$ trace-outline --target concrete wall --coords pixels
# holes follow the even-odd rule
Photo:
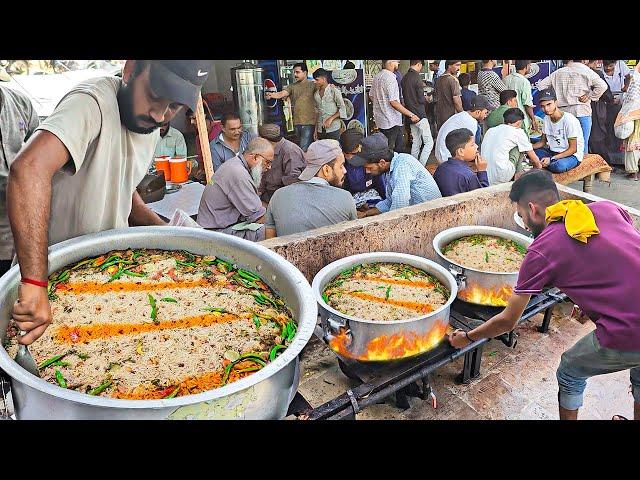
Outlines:
[[[511,182],[436,200],[371,217],[322,228],[303,233],[270,239],[260,243],[281,255],[296,266],[310,282],[319,270],[335,260],[355,254],[378,251],[389,251],[420,255],[435,260],[435,255],[431,243],[436,234],[451,227],[466,225],[485,225],[515,230],[519,229],[513,219],[515,207],[508,198]],[[586,203],[602,199],[558,184],[562,199],[582,199]],[[640,228],[640,211],[623,206],[635,220],[636,228]]]

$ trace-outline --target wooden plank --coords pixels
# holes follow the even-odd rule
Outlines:
[[[206,178],[206,183],[210,184],[214,172],[208,138],[208,133],[204,113],[202,96],[199,96],[195,114],[197,130],[202,154]]]

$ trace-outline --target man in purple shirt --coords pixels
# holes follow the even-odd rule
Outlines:
[[[474,135],[468,128],[459,128],[448,133],[445,139],[445,144],[452,157],[438,166],[433,176],[443,196],[449,196],[489,186],[487,170],[487,161],[479,155]],[[476,164],[477,173],[471,169],[470,164]]]
[[[517,204],[517,211],[536,238],[530,246],[520,269],[517,285],[506,309],[476,329],[466,332],[454,331],[450,340],[453,346],[459,348],[482,338],[491,338],[513,329],[533,294],[538,294],[546,286],[556,286],[567,294],[595,324],[596,328],[563,354],[557,373],[559,388],[559,419],[577,419],[587,379],[593,376],[629,369],[634,401],[634,418],[640,421],[640,312],[637,299],[637,280],[640,276],[640,233],[634,228],[632,219],[626,211],[610,201],[598,201],[585,206],[570,207],[565,215],[565,222],[547,220],[558,207],[559,195],[551,174],[544,170],[532,170],[515,181],[511,188],[510,199]],[[583,220],[577,225],[584,228],[575,233],[573,215],[572,208],[576,208],[582,219],[590,219],[592,213],[596,228]]]

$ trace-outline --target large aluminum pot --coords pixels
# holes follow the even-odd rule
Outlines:
[[[425,258],[408,254],[388,252],[375,252],[350,256],[336,261],[326,266],[315,275],[312,284],[312,289],[319,306],[319,310],[325,340],[333,351],[345,360],[355,360],[363,362],[378,362],[408,358],[425,352],[436,346],[443,338],[449,323],[450,306],[456,297],[457,287],[454,277],[445,269],[434,262]],[[342,271],[358,264],[368,264],[377,262],[404,263],[423,270],[437,278],[451,292],[450,297],[444,306],[428,314],[397,321],[379,321],[362,319],[339,312],[327,304],[322,296],[325,287]]]
[[[49,272],[91,256],[96,256],[110,250],[136,248],[180,249],[203,255],[215,255],[248,270],[256,272],[286,301],[298,323],[297,333],[291,345],[275,360],[259,371],[250,376],[220,388],[198,394],[163,400],[127,400],[92,396],[58,387],[28,373],[10,358],[4,348],[0,348],[0,368],[10,376],[16,417],[22,419],[274,419],[283,418],[297,389],[299,368],[298,355],[312,335],[317,319],[317,306],[308,283],[300,271],[282,257],[265,247],[233,236],[192,228],[168,227],[138,227],[107,231],[67,240],[51,247],[49,257]],[[16,265],[0,279],[0,339],[4,341],[12,307],[17,297],[19,271]]]
[[[461,237],[478,234],[497,236],[511,240],[525,247],[529,246],[533,242],[532,238],[510,230],[487,226],[460,226],[445,230],[437,234],[433,240],[433,247],[437,257],[437,261],[451,272],[459,283],[458,298],[466,302],[480,305],[497,306],[506,306],[509,299],[517,282],[518,272],[508,273],[482,271],[460,265],[448,259],[443,255],[442,250],[447,244]]]

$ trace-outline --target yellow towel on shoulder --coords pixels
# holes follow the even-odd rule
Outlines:
[[[546,208],[546,222],[552,222],[564,219],[565,227],[568,234],[573,238],[585,244],[590,236],[600,234],[592,212],[581,200],[565,200],[557,203]]]

